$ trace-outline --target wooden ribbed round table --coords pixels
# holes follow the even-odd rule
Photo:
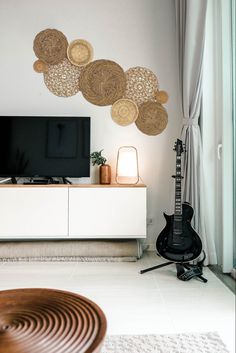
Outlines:
[[[106,319],[104,314],[97,304],[82,296],[69,292],[58,290],[33,288],[35,289],[19,289],[0,291],[0,353],[82,353],[100,352],[102,344],[106,331]]]

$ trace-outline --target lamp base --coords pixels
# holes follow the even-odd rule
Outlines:
[[[116,176],[116,182],[119,184],[127,184],[134,185],[138,183],[139,181],[139,177],[137,176],[132,177],[122,176]]]

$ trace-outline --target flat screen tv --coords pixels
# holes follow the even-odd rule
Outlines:
[[[0,116],[0,177],[76,177],[89,177],[90,173],[90,117],[46,117]]]

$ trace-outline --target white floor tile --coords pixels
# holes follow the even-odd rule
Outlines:
[[[119,262],[112,263],[98,262],[94,263],[58,262],[30,262],[0,263],[0,290],[15,288],[34,287],[55,288],[75,292],[85,296],[97,303],[103,309],[108,321],[108,334],[140,334],[217,331],[232,353],[234,353],[235,303],[235,298],[233,294],[208,268],[204,268],[204,275],[209,281],[205,284],[195,279],[188,282],[183,282],[177,279],[174,265],[161,268],[141,275],[139,270],[165,262],[153,253],[148,253],[140,260],[136,262]]]

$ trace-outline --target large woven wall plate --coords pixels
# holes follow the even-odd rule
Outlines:
[[[55,95],[62,97],[69,97],[75,95],[80,89],[79,85],[79,81],[80,75],[82,71],[82,68],[72,65],[68,59],[64,59],[63,61],[56,65],[49,65],[48,71],[44,75],[44,81],[48,89]]]
[[[116,101],[121,98],[124,94],[126,86],[126,79],[125,74],[123,70],[118,64],[113,61],[101,59],[92,62],[86,65],[80,76],[80,83],[79,83],[81,91],[85,99],[91,103],[100,106],[112,105]]]
[[[47,29],[42,31],[37,34],[34,40],[33,48],[36,56],[40,59],[44,61],[49,64],[56,64],[63,60],[67,55],[67,51],[68,43],[67,39],[63,33],[55,29]]]
[[[106,331],[106,319],[104,313],[97,304],[84,297],[74,293],[59,290],[34,288],[18,289],[0,291],[0,353],[59,353],[100,352],[101,347]]]
[[[125,72],[127,81],[127,85],[124,97],[125,98],[131,99],[135,101],[137,105],[141,104],[148,101],[154,101],[154,95],[159,87],[158,81],[156,75],[150,70],[146,68],[142,67],[135,67],[131,68]]]
[[[129,99],[120,99],[113,104],[111,110],[111,115],[113,120],[118,124],[122,126],[126,126],[131,124],[132,123],[137,119],[138,115],[139,112],[138,107],[135,102]]]
[[[148,101],[150,102],[146,102],[139,106],[139,114],[138,118],[135,122],[135,123],[139,130],[145,134],[150,135],[157,135],[161,133],[166,127],[168,122],[168,116],[166,111],[164,107],[160,104],[156,102]]]
[[[81,39],[77,39],[77,40],[72,41],[69,45],[67,49],[67,56],[71,63],[77,66],[83,66],[87,64],[92,61],[93,55],[93,49],[90,43],[85,40]]]

